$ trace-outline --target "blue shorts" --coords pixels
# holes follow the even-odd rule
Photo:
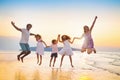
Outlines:
[[[30,48],[28,43],[20,43],[20,48],[21,46],[22,51],[30,51]]]

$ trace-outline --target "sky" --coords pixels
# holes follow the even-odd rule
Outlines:
[[[58,34],[62,34],[60,35],[66,34],[70,36],[71,38],[76,37],[80,37],[83,32],[83,27],[84,25],[88,25],[90,27],[93,21],[95,16],[98,16],[98,18],[96,22],[92,32],[92,36],[94,40],[95,46],[103,46],[116,47],[120,47],[120,0],[0,0],[0,44],[3,44],[7,46],[10,43],[5,41],[13,39],[12,40],[14,43],[13,38],[18,43],[21,35],[21,33],[14,29],[11,24],[12,23],[9,22],[14,21],[17,27],[18,26],[20,28],[25,28],[26,26],[26,24],[31,23],[33,26],[31,30],[32,33],[39,34],[41,35],[43,40],[48,44],[51,44],[51,40],[56,38]],[[76,40],[74,44],[72,44],[76,47],[78,47],[82,45],[83,40]],[[33,45],[34,43],[34,46],[36,42],[34,37],[31,37],[30,40],[30,44]]]

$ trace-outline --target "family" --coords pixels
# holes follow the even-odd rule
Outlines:
[[[84,40],[81,50],[81,52],[88,52],[86,53],[91,54],[92,52],[96,53],[96,51],[94,47],[94,44],[91,33],[97,18],[97,16],[95,16],[95,18],[90,28],[86,25],[83,27],[84,31],[82,35],[83,36],[78,37],[74,37],[72,41],[71,42],[71,38],[67,35],[62,35],[61,37],[60,33],[57,38],[58,39],[54,39],[50,42],[53,43],[49,46],[47,46],[47,44],[42,39],[41,35],[37,34],[30,33],[30,28],[31,30],[32,26],[31,24],[27,24],[25,29],[18,28],[12,20],[11,22],[12,26],[17,30],[21,32],[21,35],[20,46],[22,50],[22,52],[18,55],[17,56],[18,61],[22,60],[21,61],[23,62],[24,57],[30,54],[31,53],[30,48],[28,43],[29,39],[29,36],[35,36],[37,43],[36,53],[37,55],[37,62],[40,66],[42,63],[42,55],[44,55],[44,44],[47,47],[51,47],[52,49],[51,55],[50,62],[49,66],[51,67],[52,60],[54,59],[53,64],[52,66],[54,67],[58,53],[61,55],[62,55],[60,65],[61,68],[62,66],[63,59],[65,55],[69,56],[70,61],[71,65],[71,67],[74,67],[72,61],[72,57],[73,53],[71,48],[70,45],[71,43],[72,45],[75,39],[80,39],[84,38]],[[64,46],[63,47],[59,52],[58,49],[58,45],[57,47],[58,42],[64,43],[63,44]]]

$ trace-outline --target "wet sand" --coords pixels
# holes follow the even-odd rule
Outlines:
[[[91,59],[96,59],[96,61],[100,61],[99,60],[103,61],[101,57],[98,57],[94,54],[89,56],[88,54],[87,57],[83,54],[78,54],[81,52],[74,52],[74,55],[72,56],[73,60],[74,67],[73,69],[70,65],[69,59],[66,55],[63,62],[63,66],[60,68],[59,69],[60,58],[61,56],[58,57],[54,68],[53,67],[49,67],[49,65],[50,53],[48,52],[47,51],[43,57],[43,61],[40,67],[39,64],[38,66],[36,59],[36,54],[34,52],[32,53],[24,59],[24,63],[20,63],[22,62],[16,60],[16,55],[20,53],[19,52],[11,53],[2,53],[4,52],[0,53],[0,80],[120,80],[120,78],[119,71],[118,73],[108,69],[104,69],[100,67],[101,65],[97,66],[99,65],[94,66],[96,63],[92,60]],[[107,67],[110,64],[106,64],[102,65]],[[105,63],[108,60],[104,60]],[[118,71],[120,70],[119,66],[118,68]],[[90,60],[89,59],[90,57]],[[110,62],[110,59],[109,60]],[[111,67],[112,69],[112,66]]]

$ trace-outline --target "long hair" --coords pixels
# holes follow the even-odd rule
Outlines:
[[[70,39],[72,39],[67,35],[62,35],[61,40],[62,38],[62,42],[63,41]]]
[[[88,32],[86,31],[87,29],[89,32],[89,28],[86,24],[83,28],[84,29],[84,33]]]

